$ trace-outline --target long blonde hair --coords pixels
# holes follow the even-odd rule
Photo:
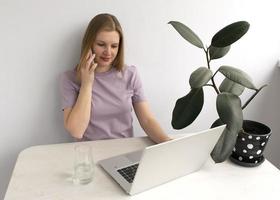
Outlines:
[[[112,66],[116,68],[119,72],[123,69],[124,65],[124,57],[123,32],[120,24],[118,20],[115,16],[106,13],[102,13],[95,16],[90,22],[87,28],[83,38],[81,48],[80,61],[76,68],[77,73],[78,71],[78,75],[79,77],[79,72],[81,68],[86,62],[86,56],[92,45],[95,41],[97,34],[101,31],[117,31],[119,34],[120,39],[119,44],[118,52],[116,57],[112,64]]]

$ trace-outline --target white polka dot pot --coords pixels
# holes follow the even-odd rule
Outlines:
[[[245,131],[240,131],[238,135],[236,143],[231,156],[230,155],[230,160],[237,164],[248,167],[252,167],[260,165],[264,160],[265,159],[263,155],[264,150],[269,138],[271,134],[271,132],[270,128],[263,124],[258,122],[248,120],[244,120],[243,123],[243,130]]]

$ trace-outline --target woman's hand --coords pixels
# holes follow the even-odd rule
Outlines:
[[[92,53],[92,49],[91,51],[90,49],[86,57],[86,61],[84,65],[80,67],[82,68],[80,69],[81,81],[81,86],[85,86],[89,85],[91,86],[94,80],[94,72],[97,66],[97,63],[94,63],[95,54]]]
[[[92,91],[92,89],[94,78],[94,73],[96,66],[97,68],[97,63],[94,63],[94,59],[95,55],[94,54],[93,55],[91,50],[90,49],[86,57],[86,62],[81,67],[79,72],[81,83],[81,88],[80,88],[78,97],[73,107],[69,107],[64,109],[64,125],[67,131],[74,137],[80,139],[82,138],[88,126],[91,114]]]

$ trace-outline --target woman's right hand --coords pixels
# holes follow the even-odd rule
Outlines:
[[[94,63],[95,54],[93,54],[91,49],[90,49],[86,57],[86,61],[84,65],[80,67],[82,68],[80,69],[81,81],[81,85],[84,86],[90,85],[91,86],[94,80],[94,73],[97,66],[97,63]]]
[[[76,102],[73,107],[69,107],[64,109],[64,125],[66,129],[73,137],[81,139],[83,136],[88,126],[90,120],[91,112],[92,93],[92,89],[94,78],[94,72],[97,65],[94,61],[95,56],[90,49],[87,54],[85,62],[81,64],[78,74],[79,73],[81,84],[78,96]]]

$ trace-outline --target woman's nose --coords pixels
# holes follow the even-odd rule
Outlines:
[[[104,53],[107,55],[109,55],[111,51],[111,48],[110,47],[106,47]]]

